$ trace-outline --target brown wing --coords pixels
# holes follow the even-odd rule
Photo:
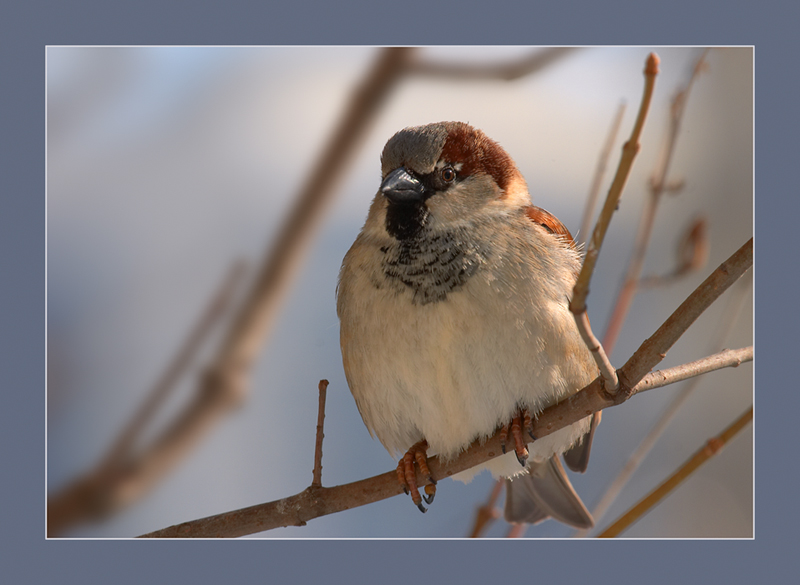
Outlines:
[[[537,206],[530,206],[525,208],[527,216],[534,222],[542,226],[549,231],[554,234],[563,236],[572,247],[575,247],[574,239],[568,229],[553,215],[547,211]]]
[[[589,433],[585,434],[581,443],[573,447],[564,454],[564,458],[567,464],[573,471],[584,472],[587,467],[593,438],[595,430],[600,421],[601,412],[594,413]],[[573,237],[565,226],[554,216],[545,210],[535,206],[526,207],[526,214],[532,221],[542,226],[549,231],[554,234],[563,236],[568,244],[574,248],[576,247]]]

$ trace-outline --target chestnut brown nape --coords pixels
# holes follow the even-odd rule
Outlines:
[[[497,184],[504,192],[507,188],[509,183],[517,172],[516,166],[513,160],[499,144],[486,136],[482,131],[463,122],[446,123],[449,130],[448,135],[442,150],[441,158],[452,163],[459,162],[463,165],[458,173],[467,176],[477,173],[484,173],[492,176]]]

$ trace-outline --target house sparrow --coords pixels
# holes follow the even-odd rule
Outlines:
[[[589,442],[581,439],[590,429],[591,416],[535,441],[531,432],[531,416],[582,388],[597,376],[597,369],[567,306],[580,266],[580,255],[567,229],[552,214],[532,205],[525,180],[503,148],[479,130],[460,122],[444,122],[403,129],[389,140],[381,155],[382,181],[362,230],[343,260],[337,292],[337,311],[341,324],[340,337],[345,375],[366,426],[394,456],[401,456],[397,477],[420,510],[425,511],[415,480],[415,462],[430,482],[425,488],[425,502],[431,503],[436,488],[427,466],[428,453],[452,459],[477,439],[486,439],[501,427],[515,450],[455,477],[467,480],[483,467],[509,479],[505,513],[508,521],[535,523],[550,517],[578,527],[591,527],[594,522],[567,478],[557,456],[575,447],[567,461],[584,468]]]

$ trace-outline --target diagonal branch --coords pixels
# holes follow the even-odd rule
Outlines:
[[[753,407],[751,407],[716,437],[712,438],[672,475],[598,536],[602,538],[613,538],[620,534],[664,498],[699,467],[715,455],[740,431],[753,419]]]

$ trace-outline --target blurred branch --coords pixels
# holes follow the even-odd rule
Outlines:
[[[545,49],[537,49],[520,58],[506,62],[485,64],[459,63],[448,63],[420,60],[415,62],[408,73],[422,76],[453,80],[497,80],[512,81],[539,71],[575,51],[577,48],[567,47],[554,47]]]
[[[690,273],[700,269],[707,261],[709,248],[707,222],[703,217],[693,219],[679,241],[676,249],[677,261],[675,268],[670,272],[664,275],[650,277],[641,279],[639,283],[639,287],[652,287],[666,285]]]
[[[469,535],[470,538],[479,538],[499,516],[499,511],[496,506],[496,502],[504,485],[505,480],[502,478],[496,480],[493,488],[486,502],[476,510],[474,525]]]
[[[711,439],[687,461],[677,471],[598,536],[602,538],[616,537],[662,500],[683,481],[704,463],[715,455],[741,430],[753,419],[753,408],[752,406],[719,435]]]
[[[603,339],[603,344],[611,354],[636,292],[660,199],[668,185],[667,176],[676,145],[682,119],[690,91],[699,74],[705,68],[706,48],[697,61],[685,86],[676,93],[671,105],[669,131],[662,149],[659,162],[650,180],[650,196],[647,200],[641,216],[632,254],[625,277]]]
[[[231,302],[233,295],[243,275],[244,264],[238,261],[229,271],[218,290],[189,334],[183,344],[138,411],[131,419],[100,463],[91,471],[47,499],[47,526],[48,536],[57,536],[69,526],[81,521],[106,517],[140,496],[176,461],[174,449],[170,449],[170,455],[154,466],[144,464],[152,450],[144,450],[137,455],[133,452],[135,443],[168,397]]]
[[[752,265],[752,238],[707,278],[678,308],[650,338],[644,342],[619,372],[623,391],[613,395],[605,391],[600,377],[577,393],[540,413],[533,425],[533,432],[538,438],[548,435],[602,409],[620,404],[639,391],[644,391],[658,376],[657,372],[646,378],[646,374],[665,356],[667,351],[699,315]],[[300,493],[283,499],[173,526],[143,536],[149,537],[235,537],[290,525],[301,526],[311,519],[399,495],[403,491],[394,469],[384,474],[349,484],[329,488],[312,486]],[[433,478],[437,480],[473,467],[501,454],[501,431],[482,443],[477,440],[457,458],[444,463],[434,456],[428,462]],[[715,363],[693,368],[697,372],[706,372],[733,364],[729,360],[711,360]],[[418,472],[417,485],[424,485],[428,480]],[[691,375],[686,372],[675,378]]]
[[[275,242],[271,245],[250,294],[236,318],[213,369],[232,386],[240,387],[260,350],[292,277],[311,242],[312,235],[324,216],[332,195],[341,180],[356,149],[366,134],[384,101],[406,69],[413,49],[401,48],[383,49],[369,72],[355,90],[346,110],[300,192]]]
[[[581,238],[585,238],[590,229],[594,209],[611,152],[619,130],[626,107],[625,103],[621,102],[619,106],[605,143],[599,155],[595,172],[588,195],[581,226],[578,233]]]

